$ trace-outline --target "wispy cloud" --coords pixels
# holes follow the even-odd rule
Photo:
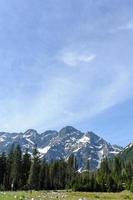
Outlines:
[[[132,20],[127,23],[118,27],[117,29],[120,30],[133,30],[133,20]]]
[[[126,68],[120,67],[110,69],[109,74],[106,71],[106,67],[101,68],[97,69],[98,73],[94,71],[89,74],[89,70],[87,73],[87,80],[85,74],[81,81],[77,81],[81,79],[81,75],[77,73],[77,77],[73,76],[70,78],[60,74],[55,77],[45,92],[42,90],[33,103],[32,102],[27,111],[27,115],[21,110],[21,118],[23,115],[23,118],[18,119],[19,114],[16,118],[19,122],[26,119],[26,126],[31,125],[31,127],[36,127],[39,129],[44,130],[45,128],[58,127],[62,127],[62,125],[73,124],[77,123],[83,120],[88,120],[93,117],[107,109],[113,106],[125,101],[133,96],[131,80],[132,79],[130,69],[129,72]],[[99,73],[103,80],[107,82],[105,85],[98,85],[99,79]]]
[[[95,117],[106,109],[109,109],[110,107],[125,101],[133,96],[132,87],[133,87],[132,78],[132,68],[123,66],[111,66],[110,63],[108,69],[106,65],[94,65],[93,70],[89,68],[81,68],[81,70],[76,70],[76,73],[71,73],[69,77],[65,71],[72,71],[67,68],[63,71],[57,71],[57,64],[58,63],[54,64],[55,69],[54,76],[50,78],[51,74],[47,74],[48,79],[48,83],[46,87],[46,77],[42,80],[41,85],[38,92],[32,99],[25,99],[24,97],[22,102],[20,98],[16,98],[10,99],[10,102],[6,103],[4,102],[1,101],[0,107],[1,111],[0,116],[1,119],[0,124],[3,130],[15,130],[19,131],[23,121],[23,129],[32,128],[36,128],[42,131],[46,129],[53,128],[58,128],[68,124],[75,124]],[[88,59],[84,57],[80,60],[87,60],[88,64]],[[2,106],[5,103],[7,105],[6,108]],[[38,67],[37,71],[40,69]]]
[[[95,54],[91,54],[87,52],[88,53],[84,52],[68,51],[64,51],[66,52],[61,53],[59,57],[58,57],[60,61],[61,61],[67,65],[70,66],[77,66],[82,63],[89,63],[93,61],[94,59],[95,61],[96,56]]]
[[[110,31],[111,33],[115,33],[121,31],[132,31],[133,29],[133,20],[131,20],[126,23],[120,25]]]

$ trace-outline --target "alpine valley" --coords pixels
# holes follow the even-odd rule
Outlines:
[[[90,170],[94,170],[100,167],[101,160],[105,157],[113,158],[111,157],[113,157],[123,150],[123,148],[119,146],[115,145],[112,145],[99,136],[92,132],[88,132],[84,133],[78,130],[71,126],[66,126],[58,132],[56,131],[49,130],[39,134],[36,130],[30,129],[23,133],[14,133],[0,132],[0,152],[8,152],[12,145],[13,144],[19,144],[24,152],[27,148],[31,154],[33,149],[36,145],[40,154],[41,158],[45,158],[45,160],[49,162],[55,160],[61,159],[65,159],[67,160],[70,155],[74,154],[76,158],[79,171],[83,171],[85,168],[87,161],[88,160],[89,160]]]

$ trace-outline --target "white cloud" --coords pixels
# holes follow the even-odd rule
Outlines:
[[[118,26],[118,30],[133,30],[133,20],[124,25],[121,25],[119,28]]]
[[[125,30],[129,31],[128,30],[130,31],[133,30],[133,20],[130,21],[115,28],[110,31],[111,33],[115,33],[121,31],[125,31],[123,30],[127,31]]]
[[[59,60],[65,63],[66,65],[71,66],[77,66],[82,63],[89,63],[93,61],[94,59],[95,61],[96,55],[94,54],[90,54],[85,52],[84,54],[84,52],[69,51],[61,53],[60,57],[59,55]]]

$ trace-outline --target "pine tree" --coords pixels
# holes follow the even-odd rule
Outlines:
[[[33,150],[33,157],[31,165],[30,170],[29,176],[28,183],[30,187],[30,189],[33,189],[38,190],[39,188],[39,182],[40,166],[40,161],[39,154],[36,148]]]
[[[28,154],[28,149],[26,149],[24,156],[23,154],[22,163],[22,184],[25,189],[27,188],[28,190],[27,186],[28,188],[27,183],[30,171],[31,163],[31,157],[29,153]]]
[[[19,145],[17,145],[14,151],[14,156],[12,165],[11,170],[11,178],[13,186],[13,189],[17,190],[18,189],[22,186],[21,180],[22,176],[21,171],[22,173],[22,154],[21,149]]]
[[[101,163],[100,169],[98,171],[97,177],[98,183],[99,183],[101,187],[101,191],[106,191],[107,189],[107,178],[111,171],[110,171],[108,163],[108,159],[106,157]]]
[[[6,167],[6,173],[4,179],[4,188],[7,190],[11,190],[12,181],[11,172],[13,163],[14,155],[15,144],[13,143],[11,146],[11,147],[8,153]]]
[[[117,183],[117,191],[121,191],[123,186],[122,185],[122,164],[120,159],[117,155],[114,159],[114,162],[112,171],[112,175],[114,179],[115,183]]]
[[[1,157],[0,155],[0,184],[1,190],[3,188],[4,176],[5,178],[6,172],[6,158],[5,153],[2,153]]]
[[[69,182],[68,186],[71,182],[75,177],[75,172],[77,171],[78,167],[76,157],[75,158],[74,154],[71,154],[69,158],[68,157],[67,166],[67,175],[66,177],[68,184]]]
[[[39,189],[42,189],[40,190],[45,189],[45,190],[49,189],[50,185],[49,174],[49,166],[44,159],[43,162],[42,161],[40,170],[39,179]]]
[[[73,155],[75,154],[71,154],[68,160],[68,166],[75,171],[78,169],[77,161],[75,156]]]

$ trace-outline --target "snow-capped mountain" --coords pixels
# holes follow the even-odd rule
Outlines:
[[[36,145],[40,153],[42,158],[44,157],[49,163],[52,160],[62,159],[66,159],[72,154],[76,155],[79,170],[81,170],[85,169],[85,165],[88,159],[90,164],[90,168],[94,170],[100,166],[100,163],[103,157],[107,156],[108,157],[112,157],[117,154],[122,150],[122,148],[116,145],[112,145],[103,139],[92,132],[88,132],[84,133],[70,126],[68,126],[58,131],[60,132],[55,131],[51,131],[51,130],[38,134],[36,130],[30,129],[28,130],[24,133],[13,133],[1,132],[0,135],[0,152],[8,152],[10,148],[13,143],[18,144],[21,146],[22,150],[29,149],[29,152],[32,152],[32,150]]]

